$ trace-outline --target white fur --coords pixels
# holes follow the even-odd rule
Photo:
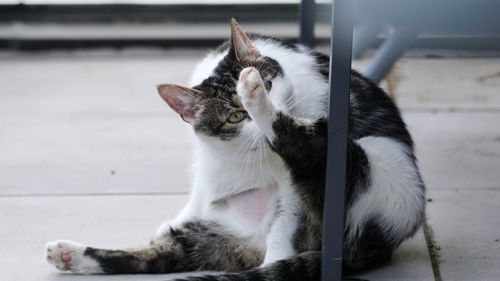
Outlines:
[[[96,260],[84,255],[86,246],[75,242],[64,240],[59,240],[54,242],[49,242],[46,246],[46,252],[45,257],[46,261],[53,265],[58,269],[64,271],[69,271],[80,274],[98,274],[103,272]]]
[[[400,241],[405,238],[400,236],[409,234],[421,218],[424,202],[424,193],[421,187],[421,180],[413,163],[408,154],[408,148],[403,144],[388,137],[365,137],[355,141],[362,147],[365,152],[370,164],[370,187],[366,193],[359,197],[349,211],[347,220],[350,224],[351,236],[360,235],[363,223],[373,215],[385,221],[379,225],[387,228],[386,230],[394,241]]]
[[[245,88],[240,82],[236,90],[255,122],[246,122],[237,138],[233,140],[224,141],[197,133],[197,147],[194,183],[189,203],[175,220],[164,224],[158,231],[159,236],[171,227],[194,218],[216,220],[238,235],[255,238],[255,246],[266,249],[264,264],[295,255],[292,245],[293,235],[298,220],[295,216],[301,208],[298,196],[290,184],[290,175],[280,157],[273,153],[267,145],[265,138],[273,139],[273,132],[266,124],[271,124],[274,112],[280,110],[295,116],[299,122],[307,123],[327,115],[328,83],[315,69],[316,65],[315,60],[306,50],[300,53],[284,48],[272,40],[257,39],[252,43],[262,55],[270,57],[278,61],[286,75],[274,79],[272,90],[255,104],[255,110],[248,110],[252,105],[252,101],[246,100],[248,92],[254,87]],[[377,213],[386,221],[391,233],[408,233],[410,228],[414,226],[422,203],[422,191],[418,188],[419,179],[414,166],[408,157],[404,146],[389,138],[362,138],[358,142],[366,152],[371,165],[372,187],[351,209],[348,220],[352,225],[353,234],[360,231],[362,225],[369,215]],[[260,224],[250,224],[243,219],[214,203],[249,191],[278,186],[267,200],[257,207],[275,210],[279,205],[283,206],[276,219],[271,211],[263,217]],[[213,74],[214,69],[228,51],[211,52],[197,65],[189,85],[194,86]],[[260,106],[270,110],[258,111]]]
[[[328,84],[320,74],[313,70],[316,60],[306,52],[299,53],[283,48],[276,41],[259,39],[252,42],[262,55],[271,57],[279,62],[285,71],[285,75],[274,79],[272,88],[268,96],[271,102],[267,116],[264,110],[260,116],[266,116],[258,126],[255,122],[250,122],[243,127],[239,137],[235,140],[222,142],[218,139],[198,134],[194,184],[189,202],[176,219],[163,224],[157,232],[158,236],[164,234],[170,227],[195,218],[215,220],[242,236],[255,237],[256,246],[266,248],[265,264],[294,255],[292,239],[297,221],[295,217],[300,207],[297,196],[289,183],[289,175],[281,159],[268,148],[265,138],[273,139],[273,133],[271,127],[274,109],[285,111],[296,116],[314,119],[326,116],[326,96]],[[272,205],[269,209],[275,211],[278,200],[284,207],[278,218],[274,218],[274,211],[264,217],[259,225],[250,225],[242,218],[235,219],[235,215],[213,204],[222,198],[229,198],[250,190],[268,187],[277,183],[277,191],[269,198],[268,202],[263,202],[264,206]],[[190,86],[195,86],[211,75],[219,62],[226,54],[228,50],[210,53],[197,65],[190,81]],[[259,100],[255,107],[257,112],[262,103],[268,103],[268,98]],[[236,91],[241,92],[241,87]]]
[[[292,243],[295,232],[298,226],[299,219],[296,217],[301,207],[299,198],[290,182],[288,175],[283,175],[280,181],[281,187],[279,190],[279,194],[280,198],[279,205],[282,206],[279,211],[280,215],[273,221],[266,239],[266,252],[263,263],[264,266],[279,260],[291,257],[297,254]]]

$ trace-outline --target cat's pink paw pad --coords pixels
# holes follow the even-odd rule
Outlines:
[[[71,262],[75,253],[75,251],[68,242],[61,241],[51,242],[47,244],[46,249],[46,254],[45,256],[47,261],[58,269],[61,270],[70,270],[71,266]]]
[[[62,261],[68,264],[70,263],[72,259],[72,254],[75,252],[69,252],[67,253],[63,253],[61,256]]]
[[[86,246],[75,242],[63,240],[59,240],[59,241],[47,243],[46,247],[45,258],[47,262],[62,271],[71,271],[76,273],[85,274],[99,273],[102,272],[97,262],[91,258],[84,255]]]
[[[252,99],[260,94],[265,94],[265,88],[262,80],[259,73],[254,67],[249,67],[242,70],[239,77],[239,82],[237,86],[237,91],[242,99]]]
[[[269,139],[274,139],[274,134],[272,128],[272,121],[276,112],[270,98],[268,97],[266,89],[258,71],[252,67],[242,69],[239,79],[236,90],[243,106],[257,126],[264,132]]]

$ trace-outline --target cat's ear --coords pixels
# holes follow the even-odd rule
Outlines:
[[[260,52],[253,46],[251,41],[234,18],[231,18],[231,40],[232,46],[230,51],[234,52],[235,57],[238,61],[242,61],[246,60],[249,61],[254,60],[261,56]]]
[[[158,92],[162,99],[175,111],[180,115],[183,120],[189,123],[193,124],[196,112],[198,99],[201,93],[200,91],[172,84],[163,84],[156,87]]]

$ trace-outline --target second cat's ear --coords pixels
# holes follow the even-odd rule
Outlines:
[[[261,56],[260,52],[253,46],[251,41],[234,18],[231,18],[231,39],[232,47],[230,51],[233,51],[238,61],[246,61],[244,60],[250,61],[254,60]]]
[[[193,125],[196,112],[198,99],[201,93],[200,91],[172,84],[165,84],[157,86],[158,92],[162,99],[175,111],[180,115],[183,120]]]

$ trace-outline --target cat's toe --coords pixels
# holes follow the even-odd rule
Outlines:
[[[239,81],[237,87],[237,91],[240,96],[244,101],[248,101],[253,99],[260,95],[265,95],[265,88],[262,80],[259,73],[254,67],[249,67],[242,70],[240,74]]]
[[[255,123],[271,141],[274,137],[274,133],[272,127],[272,123],[275,117],[276,111],[271,101],[268,97],[265,87],[258,71],[252,67],[242,69],[236,89],[242,104],[245,109]]]
[[[59,270],[64,271],[70,271],[81,274],[93,274],[102,272],[98,263],[91,258],[84,255],[85,250],[87,247],[79,243],[65,240],[60,240],[47,243],[45,257],[46,261],[54,266]]]
[[[46,253],[45,258],[48,263],[51,264],[61,271],[65,271],[69,270],[69,263],[68,263],[62,259],[62,254],[63,254],[62,250],[58,246],[57,242],[49,242],[46,246]]]

